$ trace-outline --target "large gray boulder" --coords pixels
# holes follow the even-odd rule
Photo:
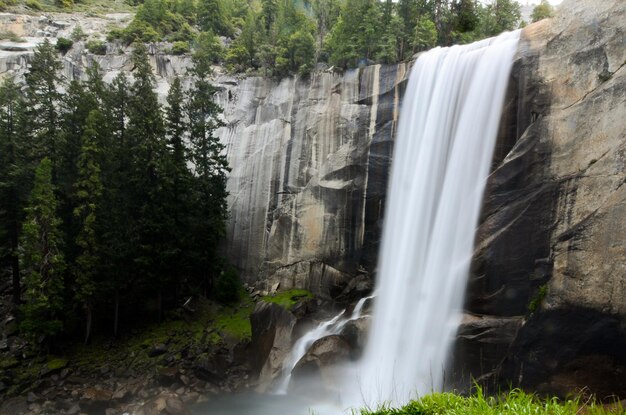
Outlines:
[[[326,390],[338,389],[342,386],[337,383],[339,379],[337,375],[341,369],[340,365],[349,361],[352,353],[351,347],[347,340],[341,335],[330,335],[317,340],[313,343],[307,352],[298,362],[292,372],[292,376],[290,386],[290,390],[308,390],[312,387],[318,388],[315,392],[322,393]]]
[[[292,333],[296,320],[295,316],[284,308],[274,303],[259,301],[250,317],[252,331],[251,354],[251,364],[254,373],[258,374],[259,390],[264,392],[271,382],[280,372],[284,359],[291,350],[292,342]]]

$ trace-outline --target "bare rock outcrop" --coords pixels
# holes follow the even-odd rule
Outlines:
[[[598,2],[587,0],[569,0],[562,4],[555,18],[531,25],[523,31],[518,60],[514,69],[493,170],[487,188],[466,307],[474,313],[503,317],[517,316],[525,320],[509,349],[488,355],[480,366],[483,373],[496,368],[498,380],[553,393],[562,393],[586,386],[601,397],[614,393],[626,394],[623,374],[626,367],[626,301],[626,122],[626,38],[625,34],[626,4],[620,0]]]

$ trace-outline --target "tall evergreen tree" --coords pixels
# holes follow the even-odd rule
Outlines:
[[[85,311],[85,344],[89,341],[91,333],[92,319],[95,297],[98,287],[97,281],[101,258],[99,238],[97,234],[99,209],[100,201],[103,191],[100,175],[99,157],[101,140],[99,135],[104,125],[104,118],[98,110],[93,110],[88,115],[82,140],[80,154],[78,161],[78,179],[75,185],[75,197],[77,204],[72,214],[78,220],[79,230],[76,240],[76,244],[79,249],[79,254],[75,261],[76,298],[82,305]]]
[[[165,209],[170,219],[171,229],[167,230],[169,237],[162,261],[166,272],[172,275],[174,284],[180,285],[185,275],[189,274],[190,268],[190,262],[186,256],[189,248],[190,235],[193,231],[190,226],[189,215],[193,208],[191,199],[193,191],[192,184],[193,178],[188,166],[188,152],[184,142],[188,127],[186,120],[184,95],[180,78],[174,78],[167,97],[166,122],[168,154],[164,180]]]
[[[219,241],[225,233],[225,223],[228,215],[226,200],[226,174],[228,170],[228,163],[223,152],[224,148],[214,132],[224,124],[219,118],[222,110],[214,101],[215,89],[208,79],[211,74],[210,63],[200,55],[194,55],[190,74],[195,79],[189,94],[188,110],[191,156],[195,169],[195,206],[193,220],[194,240],[191,245],[194,251],[190,253],[193,257],[195,275],[203,282],[207,291],[212,288],[214,275],[219,271],[215,269],[217,263],[216,256]]]
[[[59,128],[59,116],[58,111],[61,95],[58,89],[61,83],[59,72],[62,66],[57,57],[57,53],[53,45],[47,39],[37,47],[29,65],[29,70],[26,75],[28,107],[35,138],[34,149],[42,156],[49,157],[53,165],[53,177],[56,177],[56,167],[60,158],[59,154],[61,150]]]
[[[144,285],[148,285],[156,289],[159,319],[162,315],[162,294],[168,278],[161,266],[161,260],[166,249],[169,236],[167,231],[172,227],[171,218],[167,216],[163,205],[165,198],[163,182],[165,167],[164,163],[167,159],[165,140],[165,130],[161,110],[155,90],[155,78],[149,63],[145,46],[137,45],[133,54],[133,59],[135,66],[134,82],[132,86],[128,110],[129,123],[128,130],[130,149],[132,155],[130,180],[131,202],[136,213],[133,222],[136,228],[134,245],[136,250],[135,263],[141,267],[141,273],[149,282],[144,281]]]
[[[20,262],[18,253],[19,237],[23,220],[23,210],[28,194],[32,170],[30,164],[28,135],[25,116],[26,106],[18,86],[12,77],[5,79],[0,87],[0,198],[1,202],[0,209],[0,265],[5,263],[11,268],[12,280],[12,301],[15,307],[19,305],[21,298]]]
[[[107,276],[103,284],[113,298],[113,334],[117,338],[119,326],[121,295],[127,288],[133,272],[134,255],[133,243],[134,239],[133,210],[133,198],[127,181],[132,177],[130,144],[127,124],[130,102],[130,84],[125,74],[121,72],[113,81],[104,95],[106,112],[110,135],[110,144],[106,148],[103,157],[106,161],[102,166],[103,170],[102,175],[107,182],[101,204],[103,209],[101,215],[103,227],[100,233],[102,242],[101,246],[102,270]]]
[[[61,248],[62,240],[60,229],[60,221],[57,215],[57,203],[52,182],[52,162],[46,157],[40,163],[35,172],[35,180],[26,211],[26,219],[23,225],[21,248],[25,279],[25,302],[23,306],[23,319],[20,325],[23,331],[32,335],[54,336],[62,330],[63,299],[65,262]]]

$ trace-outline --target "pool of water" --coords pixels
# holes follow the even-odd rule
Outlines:
[[[336,403],[328,402],[323,402],[318,398],[303,396],[258,394],[250,392],[218,396],[207,402],[196,405],[191,409],[192,415],[342,415],[346,413]]]

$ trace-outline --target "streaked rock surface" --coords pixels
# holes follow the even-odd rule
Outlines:
[[[231,218],[229,223],[227,252],[249,282],[261,281],[268,287],[279,281],[281,289],[306,288],[325,297],[339,295],[349,279],[360,273],[371,273],[374,268],[393,139],[407,68],[402,64],[394,66],[375,66],[347,71],[344,75],[328,72],[312,74],[310,79],[289,78],[278,81],[261,78],[248,78],[225,85],[219,103],[224,107],[227,126],[220,131],[232,169],[228,184]]]

